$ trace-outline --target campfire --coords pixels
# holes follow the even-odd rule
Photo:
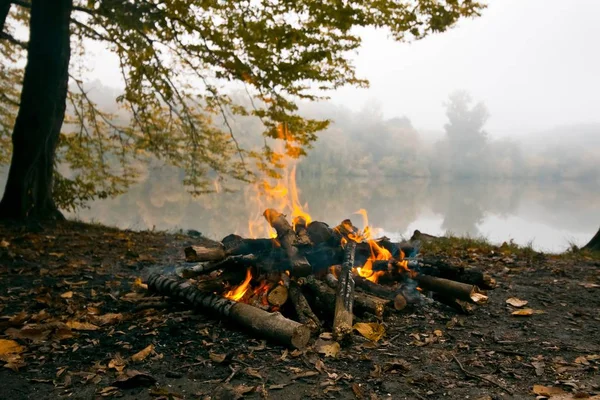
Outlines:
[[[349,218],[332,228],[323,222],[311,220],[307,214],[298,214],[289,222],[285,215],[274,209],[266,209],[262,214],[275,234],[269,238],[246,238],[233,234],[227,236],[215,247],[193,246],[185,248],[186,261],[191,264],[180,271],[181,277],[152,274],[147,281],[151,290],[187,302],[196,307],[231,320],[252,333],[295,348],[305,347],[312,335],[330,328],[334,339],[343,343],[352,339],[353,321],[356,317],[383,320],[390,312],[398,312],[408,307],[414,308],[427,301],[440,303],[464,313],[473,312],[474,306],[487,302],[487,296],[482,289],[491,289],[496,285],[492,278],[478,270],[456,267],[437,259],[429,259],[419,255],[420,242],[393,242],[386,237],[373,238],[364,209],[359,211],[364,220],[364,229],[357,229]]]
[[[254,194],[247,197],[254,208],[248,223],[248,238],[232,233],[215,246],[192,246],[185,248],[186,265],[176,277],[153,273],[148,280],[149,290],[186,302],[195,307],[231,321],[250,333],[296,348],[305,347],[311,336],[329,329],[334,339],[342,343],[351,340],[354,319],[383,319],[390,313],[417,307],[426,302],[437,302],[463,313],[471,313],[477,305],[485,303],[488,297],[481,289],[493,289],[495,281],[478,270],[456,267],[439,259],[423,257],[419,254],[420,241],[394,242],[386,237],[377,237],[377,230],[370,226],[366,210],[361,209],[354,213],[362,218],[362,229],[357,228],[349,218],[332,227],[324,222],[314,220],[300,201],[296,181],[296,166],[284,168],[284,175],[274,183],[263,181],[252,187]]]

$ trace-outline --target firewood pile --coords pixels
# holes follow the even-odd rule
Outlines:
[[[417,307],[425,301],[437,302],[463,313],[471,313],[477,305],[487,302],[486,290],[495,288],[495,280],[478,270],[457,267],[435,258],[419,257],[419,241],[396,243],[385,237],[372,239],[368,227],[361,231],[347,219],[333,229],[323,222],[315,221],[309,223],[301,216],[294,218],[292,225],[284,215],[273,209],[268,209],[262,214],[276,233],[274,238],[250,239],[231,234],[224,238],[217,247],[191,246],[185,249],[187,265],[176,275],[151,274],[147,281],[151,291],[186,303],[203,311],[228,320],[246,332],[295,348],[304,348],[312,336],[324,330],[332,332],[333,338],[343,344],[352,339],[353,319],[358,318],[383,320],[390,313]]]

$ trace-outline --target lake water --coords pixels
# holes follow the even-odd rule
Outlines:
[[[313,178],[298,176],[299,198],[313,218],[334,225],[349,217],[360,227],[361,217],[352,213],[363,207],[368,211],[370,225],[381,229],[390,238],[409,237],[415,229],[435,235],[451,232],[458,235],[483,236],[495,243],[511,240],[523,245],[531,243],[535,249],[548,252],[562,252],[572,243],[583,246],[593,235],[600,224],[600,187],[597,183],[573,182],[550,183],[528,182],[434,182],[426,180],[409,181],[387,178],[372,179],[332,176]],[[181,175],[176,171],[164,168],[152,172],[145,180],[120,197],[91,203],[91,209],[84,209],[67,216],[135,230],[154,229],[161,230],[196,229],[209,238],[220,239],[230,233],[248,235],[248,219],[256,220],[264,228],[260,214],[265,207],[274,205],[257,202],[250,187],[231,193],[210,194],[195,198],[188,194],[180,183]]]

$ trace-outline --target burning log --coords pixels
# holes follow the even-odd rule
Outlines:
[[[295,309],[299,321],[309,327],[311,332],[315,333],[321,330],[321,324],[317,316],[315,315],[301,290],[301,287],[296,282],[292,281],[289,285],[289,297]]]
[[[335,307],[336,291],[326,283],[318,280],[313,276],[306,277],[306,286],[313,295],[315,299],[315,308],[323,311],[330,315],[334,315],[335,311]],[[382,320],[386,308],[390,303],[390,301],[362,293],[354,293],[354,299],[353,310],[358,316],[366,313],[374,315],[378,318]],[[334,283],[337,288],[337,279],[333,276],[329,281]]]
[[[313,244],[318,245],[316,244],[326,243],[332,240],[335,240],[334,233],[332,229],[326,223],[318,221],[312,221],[306,228],[308,236]],[[338,237],[337,239],[338,243],[341,238]]]
[[[338,282],[335,300],[335,308],[333,324],[333,340],[342,341],[349,339],[352,333],[353,319],[354,287],[354,281],[352,275],[352,269],[354,265],[354,260],[356,245],[355,241],[348,241],[344,250],[344,261],[341,268],[340,276]]]
[[[226,256],[226,254],[224,246],[220,244],[221,245],[213,247],[197,246],[193,245],[185,248],[184,250],[187,262],[195,262],[218,261],[224,259]]]
[[[313,245],[307,231],[307,225],[306,220],[303,216],[299,216],[294,219],[294,230],[296,234],[296,240],[298,245]]]
[[[284,215],[273,209],[267,209],[263,214],[268,222],[277,232],[277,239],[287,254],[290,266],[290,271],[297,276],[305,276],[312,273],[312,267],[304,256],[300,254],[297,248],[293,246],[296,240],[296,234],[287,220]]]
[[[482,304],[488,301],[488,297],[481,292],[477,286],[467,284],[446,279],[424,275],[418,275],[415,279],[421,288],[437,293],[443,296],[478,304]]]
[[[241,303],[209,293],[203,292],[194,287],[189,281],[154,273],[148,279],[148,286],[151,291],[183,301],[197,308],[228,319],[255,334],[291,347],[301,349],[306,346],[310,338],[310,330],[307,326],[284,317],[279,312],[271,313],[246,304]]]
[[[363,291],[381,298],[392,300],[393,302],[394,309],[399,311],[405,308],[408,303],[406,298],[400,293],[388,287],[383,286],[376,283],[372,282],[365,278],[359,276],[355,276],[354,279],[356,286],[363,290]]]

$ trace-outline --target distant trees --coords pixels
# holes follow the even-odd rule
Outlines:
[[[0,119],[0,140],[4,143],[12,122],[10,115],[18,110],[12,133],[12,155],[6,188],[0,206],[0,218],[61,218],[54,191],[56,184],[83,201],[117,193],[130,183],[135,174],[131,161],[135,156],[150,155],[162,158],[186,171],[185,184],[196,193],[211,191],[214,176],[228,176],[242,180],[253,180],[256,169],[275,175],[282,156],[300,157],[330,121],[304,118],[297,113],[296,101],[320,99],[312,89],[331,90],[347,84],[365,86],[368,82],[358,77],[348,55],[360,46],[361,38],[355,34],[357,27],[386,28],[396,40],[417,39],[445,30],[461,18],[479,15],[484,6],[474,0],[384,0],[329,2],[315,1],[252,1],[146,0],[132,1],[110,0],[0,0]],[[83,84],[82,73],[86,69],[85,49],[90,40],[100,42],[118,57],[126,91],[118,99],[132,116],[128,121],[120,121],[102,110],[91,100]],[[253,115],[261,120],[264,145],[256,150],[241,147],[230,123],[234,116]],[[242,107],[222,90],[230,81],[245,88],[253,107]],[[270,140],[286,139],[285,149],[279,155],[269,146]],[[24,43],[15,36],[17,26],[29,28],[29,43]],[[74,114],[66,121],[74,124],[72,130],[62,130],[67,101]],[[66,164],[67,173],[56,174],[59,164]],[[25,52],[28,58],[24,70],[19,66]],[[225,125],[217,126],[214,122],[220,115]]]

